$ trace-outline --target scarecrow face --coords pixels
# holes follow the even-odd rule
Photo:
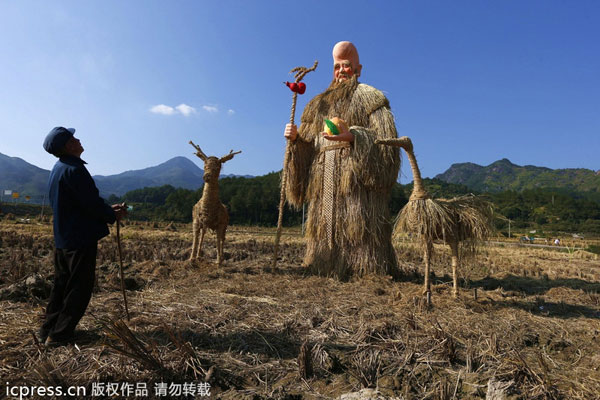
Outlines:
[[[334,57],[334,77],[337,82],[345,81],[351,77],[354,73],[352,63],[349,59],[338,58]]]
[[[219,176],[221,168],[221,162],[217,157],[211,156],[205,161],[204,170],[203,180],[206,182],[213,183],[218,181]]]
[[[351,42],[343,41],[345,42],[340,42],[335,45],[332,53],[334,65],[334,80],[338,83],[349,79],[353,76],[359,77],[362,67],[359,62],[359,57],[355,46]]]

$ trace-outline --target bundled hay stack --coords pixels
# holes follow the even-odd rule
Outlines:
[[[292,143],[287,175],[287,198],[292,207],[301,208],[304,202],[309,201],[306,235],[307,248],[304,263],[311,272],[317,275],[335,277],[342,280],[369,275],[398,275],[397,259],[392,245],[392,227],[388,204],[398,172],[400,161],[397,149],[375,145],[375,139],[397,138],[393,116],[389,108],[389,102],[381,92],[374,88],[358,82],[355,77],[348,81],[331,87],[308,103],[304,110],[297,140]],[[325,120],[336,116],[347,122],[354,137],[354,143],[328,141],[321,134]]]
[[[397,139],[378,140],[377,143],[393,146],[402,147],[406,152],[410,162],[414,181],[413,191],[408,202],[398,215],[394,231],[394,238],[402,232],[409,232],[417,235],[421,238],[424,248],[425,277],[424,288],[424,293],[430,294],[430,263],[434,240],[442,240],[451,247],[453,278],[453,294],[455,298],[458,294],[457,270],[459,263],[459,244],[464,243],[463,247],[472,249],[475,242],[487,238],[493,231],[493,211],[490,203],[477,196],[471,195],[462,196],[449,199],[432,199],[424,188],[423,183],[410,138],[405,136]]]
[[[468,251],[473,251],[475,243],[488,238],[494,230],[493,223],[493,209],[491,204],[480,197],[471,194],[450,199],[437,199],[441,204],[445,204],[452,216],[452,225],[450,230],[446,235],[445,241],[451,249],[451,253],[453,276],[453,296],[458,297],[458,291],[457,270],[459,266],[459,246],[461,247],[463,256]]]

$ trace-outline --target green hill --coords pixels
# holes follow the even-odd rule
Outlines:
[[[472,163],[462,163],[454,164],[445,172],[434,177],[446,182],[465,185],[473,190],[481,192],[499,192],[509,190],[520,192],[527,189],[548,188],[561,188],[576,192],[588,192],[592,198],[600,199],[600,171],[596,172],[588,169],[553,169],[528,165],[520,166],[512,163],[507,159],[501,159],[487,166],[482,166]]]
[[[27,195],[32,197],[33,200],[41,202],[42,197],[46,191],[47,183],[49,175],[49,171],[28,163],[22,159],[17,157],[11,157],[0,153],[0,191],[9,190],[20,193],[23,196]]]

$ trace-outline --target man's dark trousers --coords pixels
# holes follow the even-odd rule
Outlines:
[[[54,341],[62,341],[72,339],[75,327],[83,316],[88,305],[91,297],[95,279],[95,274],[97,247],[97,242],[85,247],[76,249],[55,249],[54,255],[55,273],[54,282],[46,312],[46,316],[40,332],[42,337],[48,336]]]

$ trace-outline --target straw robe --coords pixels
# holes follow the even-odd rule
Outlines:
[[[335,88],[330,88],[310,101],[303,112],[297,140],[291,144],[287,174],[287,198],[290,204],[298,208],[305,202],[309,202],[306,232],[307,247],[304,263],[313,273],[324,276],[332,276],[344,280],[354,276],[373,274],[397,276],[398,270],[396,256],[391,243],[392,226],[389,210],[391,190],[396,180],[400,164],[398,148],[376,145],[374,140],[397,137],[394,119],[387,99],[380,91],[368,85],[360,84],[354,79]],[[337,115],[347,122],[355,138],[353,143],[328,141],[321,136],[325,118],[331,118]]]

